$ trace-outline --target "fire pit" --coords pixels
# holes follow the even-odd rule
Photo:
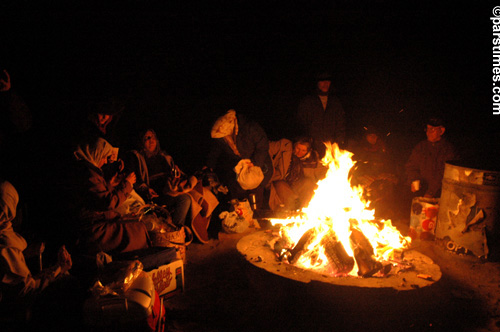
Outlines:
[[[339,285],[365,287],[390,288],[398,290],[408,290],[428,286],[441,278],[440,268],[427,257],[410,249],[411,239],[402,235],[392,224],[390,220],[376,220],[373,210],[363,194],[364,188],[360,186],[352,186],[350,180],[350,172],[354,164],[349,151],[340,150],[336,144],[325,143],[327,152],[321,163],[329,168],[325,178],[319,181],[313,196],[308,206],[284,219],[270,219],[271,224],[276,227],[274,232],[258,232],[241,239],[237,248],[251,263],[272,273],[291,279],[307,283],[313,280]]]
[[[383,276],[366,278],[350,276],[340,277],[322,274],[280,261],[275,253],[269,245],[275,236],[270,230],[252,233],[242,238],[237,244],[237,249],[252,265],[278,276],[304,283],[310,283],[312,280],[339,286],[351,286],[373,288],[390,288],[403,291],[416,289],[430,286],[441,278],[441,271],[438,265],[434,264],[432,260],[426,256],[414,250],[408,250],[404,251],[404,259],[401,266],[394,265],[390,272]]]

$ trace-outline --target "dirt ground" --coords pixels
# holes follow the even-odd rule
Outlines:
[[[414,242],[413,247],[433,260],[441,268],[442,278],[431,286],[403,292],[388,290],[335,286],[317,282],[306,284],[280,277],[253,266],[236,250],[236,243],[246,234],[231,234],[219,233],[218,239],[213,239],[208,244],[193,243],[188,247],[185,271],[185,292],[166,301],[168,330],[173,332],[202,331],[496,331],[500,330],[500,263],[481,261],[475,257],[463,256],[448,252],[434,241]],[[399,226],[404,235],[404,226]]]
[[[441,269],[442,277],[429,286],[401,291],[389,288],[343,286],[317,281],[303,283],[273,274],[250,263],[236,248],[238,241],[256,230],[241,234],[227,234],[219,232],[217,237],[204,244],[193,242],[188,246],[185,270],[185,288],[183,292],[166,300],[167,332],[265,331],[341,331],[500,331],[500,262],[483,261],[471,256],[461,256],[447,251],[435,241],[414,242],[412,250],[417,250],[433,260]],[[81,299],[87,298],[86,287],[78,286],[76,278],[72,278],[52,289],[48,288],[44,297],[33,309],[31,319],[23,326],[22,321],[27,318],[1,315],[0,331],[89,331],[82,324]],[[394,224],[405,234],[404,224]],[[12,311],[13,308],[0,308],[0,314],[5,310]],[[139,331],[142,329],[130,328],[126,331]],[[123,332],[123,328],[113,330]]]

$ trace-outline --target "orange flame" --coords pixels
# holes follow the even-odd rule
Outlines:
[[[326,154],[322,162],[328,169],[326,177],[318,182],[318,186],[308,206],[302,209],[298,216],[286,219],[270,219],[273,225],[281,224],[280,235],[293,249],[308,230],[314,229],[314,236],[308,241],[307,245],[300,257],[294,264],[303,268],[310,269],[323,273],[336,273],[329,263],[322,240],[326,237],[336,237],[336,241],[341,243],[348,256],[355,257],[353,240],[351,236],[353,229],[361,231],[373,248],[371,259],[380,262],[391,260],[396,250],[401,250],[409,246],[411,238],[402,236],[389,220],[376,221],[374,217],[374,211],[369,209],[369,202],[364,200],[362,187],[351,187],[349,179],[349,172],[354,165],[351,152],[340,150],[337,144],[326,143]],[[358,267],[355,259],[352,270],[347,273],[350,275],[358,275]]]

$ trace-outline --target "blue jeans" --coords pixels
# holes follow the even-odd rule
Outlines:
[[[187,216],[191,206],[191,197],[187,194],[182,194],[177,196],[172,196],[166,195],[162,196],[159,202],[162,205],[166,205],[167,208],[171,215],[173,223],[178,226],[182,226],[185,225]]]

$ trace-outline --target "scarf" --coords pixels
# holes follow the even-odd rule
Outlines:
[[[297,181],[301,178],[303,177],[303,171],[301,161],[299,158],[292,154],[292,158],[288,169],[286,174],[285,179],[288,183],[293,183]]]
[[[211,138],[223,138],[235,155],[240,156],[240,154],[238,150],[235,142],[238,132],[238,125],[235,110],[231,109],[224,115],[218,118],[214,124],[211,131]]]
[[[104,158],[108,158],[109,156],[118,155],[118,148],[115,148],[103,138],[99,138],[92,144],[89,143],[82,146],[79,145],[74,153],[77,160],[83,160],[88,162],[99,168],[100,163]]]
[[[12,184],[7,181],[3,181],[5,182],[0,183],[0,230],[7,228],[11,225],[11,221],[15,218],[16,214],[17,205],[19,200],[19,196],[16,190]]]

